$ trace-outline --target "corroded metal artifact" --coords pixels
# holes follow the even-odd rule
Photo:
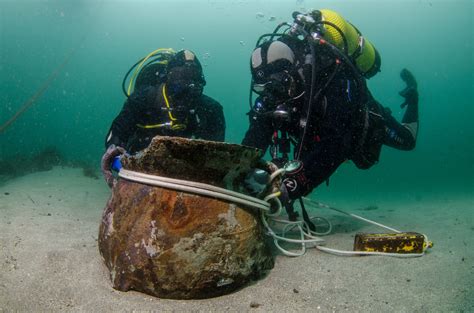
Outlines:
[[[99,232],[99,249],[110,272],[113,287],[121,291],[136,290],[164,298],[184,299],[213,297],[230,292],[263,275],[273,267],[273,257],[266,241],[258,210],[234,203],[190,193],[119,179],[105,208]],[[237,145],[179,138],[155,137],[147,149],[136,156],[122,158],[124,169],[142,173],[208,184],[240,192],[243,180],[248,172],[258,166],[261,154],[258,150]]]

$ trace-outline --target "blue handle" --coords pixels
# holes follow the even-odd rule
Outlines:
[[[117,171],[117,172],[121,170],[122,166],[120,159],[120,156],[116,156],[113,161],[111,166],[113,170]]]

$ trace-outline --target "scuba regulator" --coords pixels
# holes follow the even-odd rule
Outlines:
[[[309,119],[316,120],[316,127],[319,127],[317,121],[321,118],[322,112],[321,95],[341,68],[350,71],[357,87],[365,86],[365,78],[369,78],[380,70],[380,56],[371,43],[351,24],[334,11],[328,10],[314,10],[308,13],[293,12],[293,23],[280,23],[272,33],[262,35],[257,41],[255,49],[264,46],[264,42],[273,42],[277,38],[281,39],[288,38],[306,43],[306,50],[304,60],[298,60],[299,64],[295,64],[305,76],[305,91],[301,94],[284,102],[279,103],[273,99],[278,93],[278,81],[285,82],[281,79],[267,82],[255,81],[260,79],[258,75],[253,75],[249,95],[249,104],[251,109],[256,115],[263,114],[272,114],[275,128],[292,119],[292,114],[295,109],[289,102],[305,94],[305,100],[302,108],[298,108],[300,117],[299,126],[301,130],[299,146],[295,148],[295,158],[299,160],[306,134]],[[315,60],[320,60],[322,54],[327,55],[325,61],[329,70],[322,79],[317,77],[318,68]],[[260,95],[254,105],[252,92],[255,92]]]
[[[281,199],[291,221],[296,220],[298,216],[293,207],[294,201],[299,200],[304,221],[311,231],[315,231],[316,227],[307,214],[302,198],[305,194],[309,193],[314,185],[306,176],[303,162],[301,161],[303,148],[310,133],[316,142],[320,141],[321,127],[327,105],[327,99],[324,92],[339,72],[343,71],[344,77],[351,77],[347,81],[347,91],[349,102],[352,102],[350,92],[354,87],[358,92],[359,101],[354,101],[350,108],[355,116],[363,116],[368,112],[363,104],[368,97],[365,79],[371,77],[380,71],[381,58],[375,47],[351,24],[334,11],[326,10],[314,10],[308,13],[293,12],[293,23],[280,23],[272,33],[262,35],[257,41],[254,52],[262,50],[266,42],[281,42],[295,45],[291,48],[297,56],[292,64],[304,83],[304,99],[298,102],[297,112],[294,112],[295,106],[291,104],[292,99],[280,102],[274,100],[268,93],[278,94],[277,84],[272,82],[259,81],[258,71],[253,72],[249,95],[249,104],[255,119],[260,115],[271,115],[274,128],[273,144],[270,148],[273,163],[279,168],[285,169]],[[295,124],[298,129],[297,140],[288,135],[286,124],[292,123],[292,131],[294,136]],[[288,153],[292,148],[287,145],[290,141],[294,146],[294,160],[289,160]],[[252,91],[260,95],[253,105]],[[274,54],[271,60],[276,60]]]

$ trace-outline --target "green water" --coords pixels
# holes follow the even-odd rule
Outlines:
[[[367,197],[392,191],[405,192],[415,199],[418,192],[473,192],[474,162],[473,63],[472,1],[433,1],[429,0],[397,1],[274,1],[266,0],[204,1],[24,1],[0,0],[0,80],[0,125],[8,120],[41,86],[51,73],[71,52],[75,51],[69,62],[34,105],[0,136],[0,159],[18,155],[32,155],[49,146],[56,146],[66,159],[78,159],[98,165],[103,149],[104,136],[124,101],[121,86],[123,75],[135,61],[158,47],[187,48],[196,52],[204,65],[207,82],[205,93],[219,100],[223,106],[227,122],[226,141],[239,144],[247,128],[249,74],[249,57],[256,40],[261,34],[271,32],[279,21],[290,21],[292,11],[313,8],[329,8],[337,11],[358,27],[380,52],[382,57],[382,72],[369,81],[370,89],[379,101],[392,109],[397,119],[401,118],[399,90],[404,87],[397,74],[404,67],[409,68],[418,78],[420,97],[420,130],[415,151],[404,152],[384,147],[379,164],[367,171],[358,170],[351,164],[344,164],[332,178],[330,188],[321,187],[316,191],[327,198],[350,194]]]

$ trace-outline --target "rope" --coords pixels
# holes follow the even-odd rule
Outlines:
[[[344,211],[327,205],[304,197],[303,199],[308,202],[318,206],[321,207],[336,211],[343,214],[350,216],[354,218],[368,223],[391,231],[397,233],[403,233],[400,231],[395,229],[379,223],[365,218],[355,214],[349,213]]]
[[[319,245],[315,247],[319,250],[329,253],[342,256],[354,256],[365,255],[386,256],[402,258],[411,258],[423,256],[425,250],[421,253],[402,254],[398,253],[380,252],[358,251],[352,251],[340,250],[324,247]]]
[[[132,181],[146,184],[156,186],[197,194],[224,200],[241,204],[253,208],[257,208],[270,213],[271,209],[270,203],[247,195],[211,185],[207,184],[159,176],[146,174],[128,170],[122,168],[119,173],[119,177]]]
[[[423,234],[424,238],[425,244],[421,253],[402,254],[396,253],[382,252],[360,251],[348,251],[329,248],[318,245],[315,247],[319,250],[329,253],[342,256],[354,256],[365,255],[386,256],[402,258],[410,258],[423,256],[428,248],[431,247],[432,243],[429,240],[427,235]],[[349,213],[339,209],[332,207],[320,202],[309,199],[304,197],[303,199],[308,202],[323,208],[330,209],[368,223],[397,233],[403,233],[400,231],[382,224],[362,217],[355,214]]]
[[[37,91],[28,99],[23,103],[19,110],[17,110],[15,114],[2,124],[0,126],[0,134],[2,133],[12,124],[25,112],[36,103],[36,102],[50,86],[52,82],[56,79],[72,58],[75,53],[85,40],[85,35],[80,41],[78,45],[73,48],[67,55],[63,61],[63,62],[58,65],[58,67],[53,70],[45,81],[41,85]]]
[[[267,196],[263,200],[240,193],[211,185],[202,183],[170,178],[161,176],[146,174],[122,168],[119,172],[119,177],[130,181],[176,190],[197,194],[224,200],[240,204],[248,207],[260,209],[262,221],[269,235],[273,237],[275,246],[285,255],[290,256],[298,256],[303,255],[306,251],[306,243],[321,243],[323,240],[310,234],[303,229],[309,229],[304,222],[291,222],[286,226],[282,236],[276,234],[267,222],[267,218],[280,215],[282,210],[281,202],[278,198],[281,192],[272,193]],[[285,237],[287,231],[286,228],[290,225],[297,228],[300,232],[300,239],[294,239]],[[292,252],[281,247],[280,241],[296,244],[301,244],[301,250],[298,252]],[[278,170],[270,177],[269,184],[278,176],[283,174],[285,170]],[[276,202],[276,211],[272,212],[270,201]]]
[[[328,235],[332,229],[331,223],[327,219],[320,217],[313,217],[310,219],[319,219],[328,224],[328,229],[326,232],[318,233],[311,230],[305,221],[292,221],[275,218],[281,214],[282,209],[282,205],[279,199],[280,192],[272,193],[266,196],[263,200],[223,188],[203,183],[196,182],[146,174],[128,170],[122,168],[119,172],[119,177],[131,181],[145,184],[202,195],[240,204],[249,207],[261,210],[261,219],[263,224],[267,231],[267,234],[271,236],[276,247],[283,255],[294,257],[304,255],[308,245],[311,245],[319,250],[329,253],[342,256],[371,255],[405,258],[418,257],[424,254],[429,245],[425,246],[422,253],[410,254],[387,253],[383,252],[347,251],[323,247],[324,239],[316,236]],[[322,203],[305,198],[302,198],[307,202],[320,207],[327,208],[363,221],[389,230],[397,233],[401,233],[400,231],[362,217],[329,206]],[[277,234],[268,223],[268,220],[284,225],[281,234]],[[289,250],[282,247],[281,242],[292,244],[296,244],[301,247],[296,250]],[[278,170],[271,174],[268,184],[271,184],[274,179],[279,176],[284,174],[284,170]],[[297,233],[297,239],[288,237],[288,233],[292,232],[295,228]],[[276,210],[273,210],[270,201],[276,202]],[[429,243],[427,236],[423,234],[426,243]]]
[[[309,228],[304,221],[289,221],[277,219],[270,219],[275,222],[286,224],[281,235],[278,235],[269,225],[266,217],[262,211],[262,220],[264,225],[267,229],[269,235],[273,237],[276,248],[280,250],[284,255],[294,257],[304,255],[306,252],[307,244],[314,244],[323,243],[325,240],[312,235],[304,230]],[[280,245],[280,240],[287,243],[298,244],[302,247],[296,252],[285,249]],[[286,237],[287,228],[293,229],[296,227],[299,232],[299,239],[294,239]]]

